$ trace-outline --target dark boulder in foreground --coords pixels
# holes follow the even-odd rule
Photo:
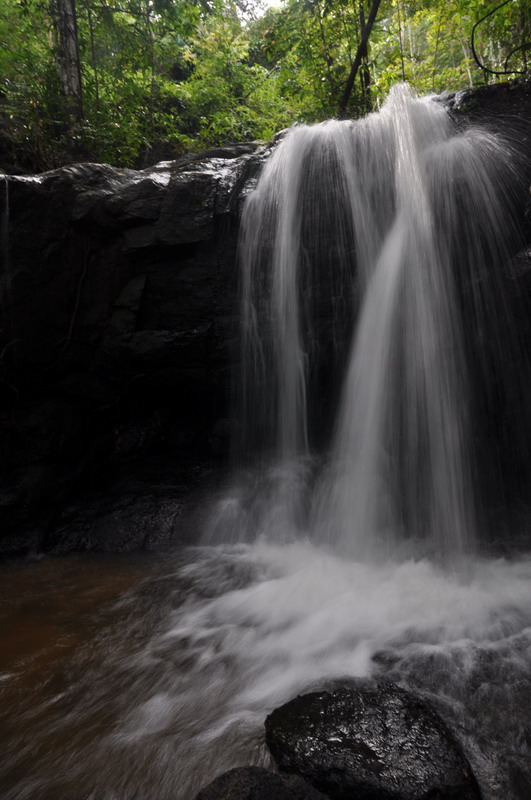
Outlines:
[[[277,709],[266,720],[266,742],[281,772],[297,773],[334,800],[478,800],[481,796],[468,762],[438,714],[420,699],[392,684],[382,684],[374,686],[317,692],[298,697]]]
[[[286,776],[282,777],[265,769],[258,767],[251,766],[233,769],[219,776],[210,784],[199,792],[195,800],[328,800],[325,796],[315,789],[300,777],[295,775]]]

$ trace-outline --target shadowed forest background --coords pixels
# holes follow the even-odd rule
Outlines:
[[[278,130],[299,121],[312,122],[339,115],[357,117],[378,106],[395,82],[406,80],[420,93],[448,91],[516,78],[527,73],[529,18],[526,0],[509,0],[501,4],[474,0],[286,0],[270,8],[263,2],[208,0],[0,0],[0,163],[7,171],[38,171],[81,160],[105,161],[115,165],[140,167],[194,150],[236,142],[269,138]],[[354,71],[356,77],[350,94],[345,89]]]

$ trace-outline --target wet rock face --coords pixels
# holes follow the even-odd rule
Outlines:
[[[480,793],[466,758],[438,715],[420,699],[391,684],[382,684],[377,686],[313,693],[298,697],[273,712],[266,720],[266,742],[281,772],[296,773],[334,800],[480,800]]]
[[[502,135],[505,145],[509,146],[513,154],[515,183],[512,189],[518,197],[518,202],[522,210],[523,235],[526,242],[531,242],[531,160],[529,156],[531,149],[531,79],[489,85],[443,94],[438,97],[457,122],[485,127],[491,131]]]
[[[88,489],[100,494],[113,483],[116,465],[153,456],[166,456],[170,475],[172,463],[190,461],[191,466],[226,452],[226,443],[214,435],[228,415],[229,378],[238,334],[236,252],[241,190],[259,167],[262,150],[254,143],[161,163],[145,171],[123,170],[96,164],[73,165],[34,177],[8,176],[0,186],[1,248],[0,299],[2,318],[0,333],[0,553],[21,553],[35,542],[35,526],[40,527],[39,542],[57,541],[53,528],[59,507]],[[101,540],[99,536],[74,537],[80,548]],[[129,534],[127,548],[135,545]],[[157,486],[147,493],[157,496]]]
[[[315,789],[300,777],[295,775],[282,777],[259,767],[243,767],[230,770],[217,778],[197,795],[196,800],[327,800],[326,796]]]

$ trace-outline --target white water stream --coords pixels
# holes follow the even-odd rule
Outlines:
[[[313,487],[314,507],[308,523],[313,539],[356,559],[389,557],[409,538],[442,561],[456,562],[476,546],[478,489],[472,480],[477,467],[472,420],[477,394],[506,391],[501,364],[521,357],[510,335],[510,314],[503,304],[503,272],[515,234],[508,187],[515,168],[509,149],[498,136],[474,129],[458,131],[440,102],[417,98],[406,85],[395,86],[381,111],[357,122],[331,122],[292,129],[271,156],[244,215],[241,254],[243,270],[243,330],[241,386],[245,445],[258,443],[269,460],[297,473],[310,454],[309,419],[326,385],[315,388],[311,372],[328,368],[328,376],[345,371],[340,401],[337,406],[328,468]],[[470,348],[470,336],[484,337],[488,326],[496,355],[485,355],[486,345]],[[484,374],[471,385],[469,361],[488,361]],[[334,337],[334,326],[322,329],[322,302],[342,333]],[[358,317],[351,346],[344,319]],[[467,297],[472,319],[465,319],[463,295]],[[351,353],[346,359],[334,354],[334,347]]]

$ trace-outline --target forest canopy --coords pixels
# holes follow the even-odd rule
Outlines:
[[[356,117],[379,105],[393,83],[406,80],[420,93],[448,91],[526,75],[530,37],[527,0],[508,0],[500,5],[482,0],[284,0],[271,7],[259,0],[0,0],[0,131],[3,150],[11,148],[14,162],[43,170],[73,160],[98,160],[121,166],[140,166],[191,151],[247,140],[266,140],[276,131],[297,121],[313,122],[341,114]]]

